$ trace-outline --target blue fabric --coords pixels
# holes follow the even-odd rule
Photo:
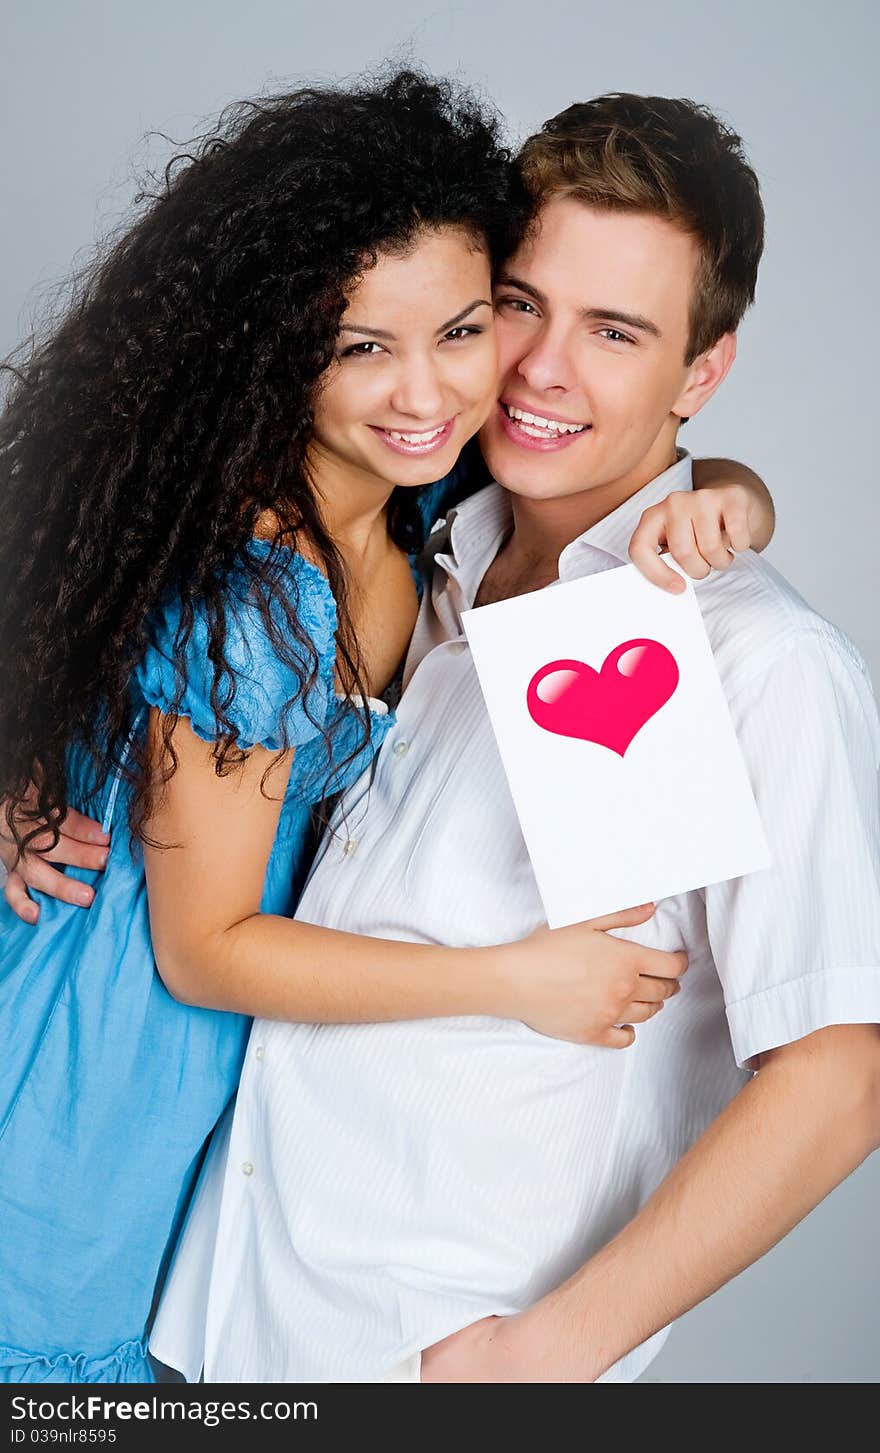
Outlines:
[[[120,783],[113,813],[113,841],[105,874],[68,870],[98,889],[88,912],[39,895],[40,926],[26,926],[0,901],[0,1359],[0,1382],[101,1382],[153,1380],[144,1345],[154,1298],[183,1219],[208,1138],[237,1086],[250,1023],[245,1017],[181,1005],[170,997],[156,971],[150,940],[143,857],[126,829],[128,788]],[[339,703],[333,692],[335,604],[324,576],[300,556],[286,551],[284,580],[317,653],[320,670],[306,700],[285,711],[299,684],[296,671],[280,664],[254,605],[248,602],[245,574],[229,579],[230,629],[227,647],[238,687],[230,712],[239,744],[297,748],[264,885],[262,911],[290,915],[295,907],[311,851],[310,807],[330,784],[335,791],[362,772],[395,720],[393,714],[373,716],[370,742],[358,750],[363,730],[351,708]],[[172,601],[154,619],[150,646],[131,686],[142,728],[150,704],[167,710],[178,697],[172,658],[181,609]],[[213,732],[206,619],[197,613],[187,649],[181,712],[207,740]],[[108,807],[112,783],[95,804],[91,763],[73,748],[68,756],[71,805],[99,817]],[[461,479],[456,475],[423,493],[419,503],[428,529]],[[251,550],[268,551],[268,544],[253,540]]]

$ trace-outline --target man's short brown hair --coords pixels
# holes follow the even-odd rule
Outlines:
[[[555,197],[570,196],[596,208],[649,213],[669,220],[695,236],[702,256],[692,299],[686,363],[691,362],[727,332],[734,332],[753,298],[764,237],[764,213],[756,174],[745,158],[741,138],[706,108],[688,100],[614,93],[568,107],[524,143],[519,159],[525,182],[539,206]]]

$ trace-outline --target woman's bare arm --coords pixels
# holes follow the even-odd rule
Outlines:
[[[264,877],[293,756],[290,752],[273,767],[273,754],[256,747],[240,770],[217,777],[209,748],[182,719],[175,727],[173,740],[179,763],[149,823],[150,837],[175,847],[145,848],[152,939],[158,968],[172,995],[186,1002],[273,1019],[314,1022],[370,1022],[463,1014],[487,1014],[520,1019],[555,1037],[619,1047],[631,1043],[634,1031],[617,1026],[650,1017],[673,991],[685,964],[684,955],[663,953],[608,936],[607,929],[643,923],[652,915],[650,906],[551,933],[545,929],[520,942],[488,948],[462,949],[375,939],[260,912]],[[151,713],[151,740],[156,744],[160,717]],[[269,767],[264,794],[259,787]]]

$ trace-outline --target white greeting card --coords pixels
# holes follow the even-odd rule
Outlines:
[[[771,858],[691,581],[684,595],[671,596],[646,580],[633,565],[622,567],[464,613],[464,624],[550,927],[559,927],[766,868]]]

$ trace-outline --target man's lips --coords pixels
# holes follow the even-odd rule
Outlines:
[[[390,448],[400,454],[419,457],[431,454],[442,448],[448,441],[454,427],[455,419],[451,418],[426,430],[396,430],[386,429],[379,426],[370,426],[375,434]]]
[[[509,439],[520,447],[543,452],[553,452],[570,447],[591,430],[592,425],[542,414],[507,400],[498,403],[498,414],[503,431]]]

